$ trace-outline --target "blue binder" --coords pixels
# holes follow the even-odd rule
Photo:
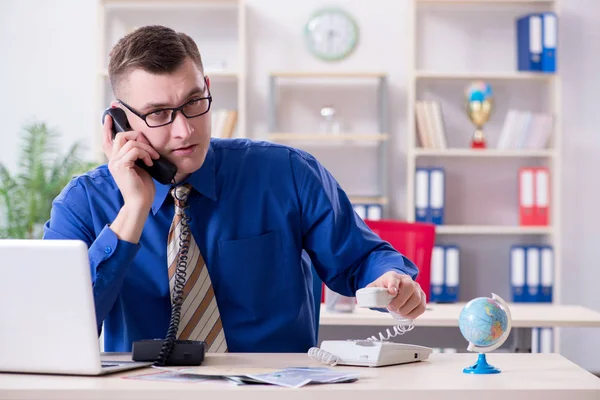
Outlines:
[[[533,303],[540,301],[541,275],[541,257],[540,246],[530,245],[526,247],[526,285],[525,283],[526,290],[525,301]]]
[[[512,246],[510,250],[510,284],[512,297],[512,301],[516,303],[525,302],[526,300],[526,248],[523,246]]]
[[[445,190],[445,173],[443,168],[429,168],[429,203],[432,223],[438,225],[442,225],[444,222]]]
[[[541,269],[540,274],[540,281],[539,300],[540,302],[551,303],[553,298],[554,269],[554,260],[553,247],[548,245],[540,246],[540,265]]]
[[[557,17],[555,13],[551,12],[541,13],[542,21],[543,43],[541,66],[542,71],[549,73],[556,72],[556,55],[558,34]]]
[[[542,71],[543,36],[542,31],[542,16],[538,14],[529,14],[517,19],[516,24],[517,36],[517,65],[519,71]]]
[[[457,302],[459,297],[459,291],[460,287],[459,280],[460,262],[459,251],[459,247],[455,245],[446,245],[444,249],[444,280],[443,301],[450,303]]]
[[[445,255],[444,246],[439,245],[435,245],[432,252],[431,263],[430,286],[430,299],[427,301],[434,303],[440,302],[443,300],[445,277],[444,278],[445,262]]]
[[[415,220],[418,222],[430,222],[431,220],[430,205],[429,168],[416,168],[415,177]]]

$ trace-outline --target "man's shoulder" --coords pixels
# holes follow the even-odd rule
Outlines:
[[[236,158],[241,162],[246,158],[260,157],[262,162],[275,161],[285,161],[289,162],[290,158],[294,157],[298,157],[302,159],[309,159],[313,157],[306,151],[286,145],[266,141],[243,138],[236,138],[228,139],[212,138],[211,145],[217,156],[226,157],[230,155]]]
[[[115,188],[115,182],[106,164],[102,164],[93,169],[73,177],[56,198],[57,201],[63,201],[67,199],[80,199],[79,196],[85,195],[91,192],[99,191],[105,193]]]

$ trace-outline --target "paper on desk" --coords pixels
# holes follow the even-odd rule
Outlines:
[[[297,367],[281,369],[265,368],[246,368],[224,367],[199,367],[195,368],[187,368],[179,369],[175,372],[204,377],[220,377],[228,379],[238,384],[245,383],[258,383],[297,388],[309,384],[318,384],[333,383],[352,382],[358,379],[358,374],[345,372],[331,369],[326,367],[318,368]]]
[[[217,381],[220,379],[213,377],[205,377],[197,375],[185,374],[181,373],[177,371],[169,370],[171,371],[163,371],[148,373],[137,375],[131,375],[122,377],[125,379],[146,380],[155,381],[160,381],[183,382],[192,383],[212,381]]]

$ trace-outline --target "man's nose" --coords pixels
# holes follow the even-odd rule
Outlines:
[[[172,126],[171,130],[172,136],[179,138],[188,138],[193,131],[193,127],[189,123],[188,119],[180,111],[176,113],[173,123],[172,121]]]

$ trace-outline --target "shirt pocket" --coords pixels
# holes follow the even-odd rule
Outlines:
[[[217,288],[220,298],[226,299],[226,302],[243,309],[255,318],[270,314],[269,310],[282,306],[283,300],[288,287],[285,271],[286,266],[283,254],[281,238],[279,231],[270,231],[270,232],[257,236],[236,240],[223,240],[219,242],[219,284]]]

